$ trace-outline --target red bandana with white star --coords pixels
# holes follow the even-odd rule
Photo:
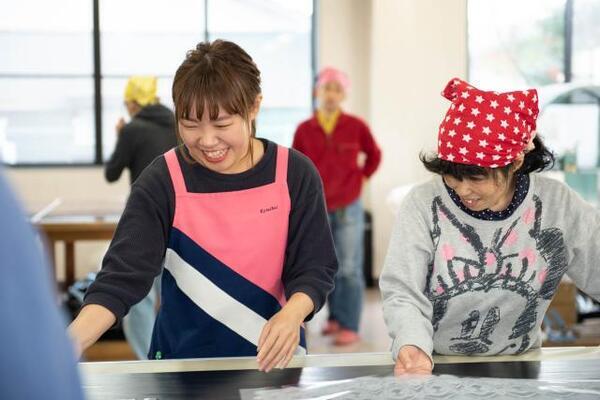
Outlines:
[[[453,102],[440,126],[438,134],[438,157],[450,162],[494,168],[506,166],[522,153],[535,134],[538,105],[537,91],[533,89],[503,93],[479,90],[462,80],[456,78],[449,81],[441,95]]]

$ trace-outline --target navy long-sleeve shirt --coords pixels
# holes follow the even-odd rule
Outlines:
[[[175,211],[175,194],[165,159],[161,155],[146,169],[133,185],[129,199],[103,263],[102,269],[93,285],[88,290],[84,304],[99,304],[109,309],[119,320],[127,313],[130,307],[142,299],[150,290],[154,277],[160,274]],[[310,160],[296,150],[290,150],[288,165],[288,185],[291,203],[288,237],[282,279],[287,298],[297,292],[303,292],[313,300],[315,313],[322,307],[328,293],[332,290],[334,275],[337,269],[337,261],[327,217],[321,182],[318,172]],[[276,159],[276,144],[266,140],[261,140],[265,148],[264,156],[252,169],[239,174],[221,174],[210,170],[198,164],[189,164],[181,157],[185,147],[176,148],[188,192],[197,193],[211,193],[243,190],[272,183],[275,179]]]

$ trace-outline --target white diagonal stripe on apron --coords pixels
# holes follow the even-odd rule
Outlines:
[[[184,260],[172,249],[167,248],[164,266],[172,275],[179,289],[184,293],[199,307],[209,315],[226,326],[251,343],[257,345],[262,330],[267,320],[245,305],[236,300]],[[294,354],[306,354],[306,350],[299,345]]]

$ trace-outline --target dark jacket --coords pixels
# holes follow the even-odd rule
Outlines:
[[[130,178],[132,184],[147,166],[157,157],[177,145],[174,114],[166,107],[160,104],[145,107],[136,114],[129,123],[124,126],[118,137],[114,152],[105,166],[105,177],[107,181],[112,182],[117,181],[126,167],[130,170]]]

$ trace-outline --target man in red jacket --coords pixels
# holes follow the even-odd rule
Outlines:
[[[360,199],[363,182],[375,172],[381,160],[381,153],[367,125],[357,117],[344,113],[341,109],[341,104],[345,97],[350,82],[343,72],[333,68],[325,68],[319,74],[315,92],[320,106],[313,117],[301,123],[296,130],[293,147],[308,156],[316,166],[323,181],[328,212],[339,264],[334,290],[329,296],[329,320],[322,334],[335,334],[334,344],[343,345],[354,343],[360,339],[358,333],[364,288],[363,263],[364,213]]]

